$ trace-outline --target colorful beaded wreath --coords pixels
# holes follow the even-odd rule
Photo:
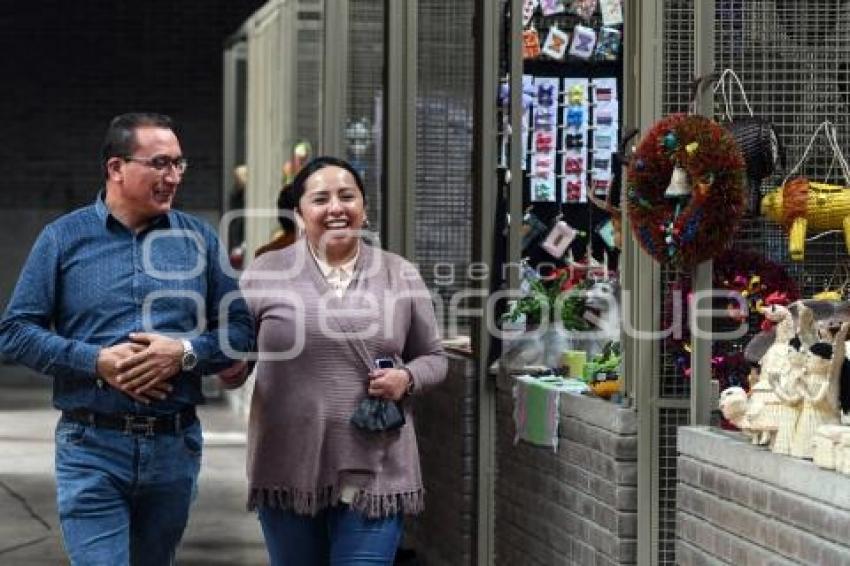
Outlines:
[[[696,115],[674,114],[657,122],[639,144],[628,170],[628,212],[635,237],[643,248],[658,261],[680,267],[691,267],[720,253],[729,241],[744,211],[746,190],[744,160],[734,140],[727,130],[708,118]],[[675,168],[679,168],[677,179],[684,183],[682,172],[686,173],[691,194],[664,197],[670,183]]]

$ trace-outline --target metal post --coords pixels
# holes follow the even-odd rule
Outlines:
[[[520,227],[523,215],[522,205],[523,177],[521,166],[525,148],[523,144],[521,123],[522,119],[522,77],[523,73],[522,40],[523,29],[521,16],[523,5],[522,0],[511,0],[510,11],[510,63],[509,68],[510,90],[510,121],[512,128],[510,143],[509,169],[511,173],[509,200],[510,228],[507,260],[514,265],[521,260],[522,252]],[[508,284],[511,289],[519,289],[520,274],[518,269],[510,269]]]
[[[660,371],[658,340],[626,335],[627,366],[626,371],[632,374],[638,421],[638,503],[637,562],[643,566],[657,563],[657,524],[658,520],[657,497],[657,458],[656,385]],[[635,125],[643,132],[661,116],[662,40],[662,28],[663,0],[653,0],[639,3],[626,3],[626,32],[627,50],[623,56],[630,62],[626,67],[626,115],[635,117]],[[628,311],[632,317],[632,328],[642,331],[651,331],[657,328],[660,317],[659,292],[660,269],[655,261],[644,252],[630,236],[630,229],[627,217],[624,222],[624,254],[628,268],[625,274],[624,296],[629,300]]]
[[[413,0],[402,2],[387,0],[385,10],[387,16],[385,53],[386,61],[386,89],[384,129],[385,174],[382,190],[385,199],[383,227],[387,249],[407,257],[413,257],[414,251],[413,224],[415,200],[417,55],[417,1]]]
[[[477,63],[475,119],[473,211],[476,229],[473,233],[473,261],[491,264],[494,253],[493,229],[498,195],[497,157],[498,139],[497,93],[499,86],[499,54],[500,26],[502,19],[498,3],[486,0],[476,0],[477,27],[476,58]],[[491,565],[495,559],[495,491],[496,397],[495,384],[489,371],[491,337],[488,329],[492,315],[488,309],[482,309],[482,316],[473,323],[473,345],[477,360],[478,389],[477,394],[477,432],[476,461],[477,465],[476,484],[476,516],[474,537],[475,545],[474,549],[475,563],[480,566]],[[480,282],[482,294],[488,294],[492,279],[488,277]]]
[[[694,319],[692,324],[698,324],[703,336],[693,335],[691,346],[692,350],[692,366],[690,400],[690,424],[695,425],[706,425],[710,424],[711,408],[711,369],[712,341],[710,337],[711,321],[707,319]],[[702,0],[696,4],[694,16],[695,58],[695,72],[697,77],[706,76],[714,70],[714,24],[715,4],[714,0]],[[696,294],[710,290],[712,285],[713,262],[709,260],[701,263],[695,268],[693,276],[693,289]],[[697,95],[697,112],[708,116],[712,115],[711,98],[703,95],[704,88]],[[704,305],[694,304],[691,310],[692,315],[698,308],[705,308]]]
[[[326,155],[343,156],[345,151],[344,134],[348,85],[348,57],[349,5],[347,1],[333,0],[326,0],[324,7],[323,69],[321,96],[322,96],[321,138],[319,145],[321,153]]]

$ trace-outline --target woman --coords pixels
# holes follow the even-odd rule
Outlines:
[[[405,401],[443,381],[448,365],[439,340],[435,314],[427,288],[413,267],[402,258],[362,243],[359,235],[365,220],[365,194],[360,176],[347,162],[324,156],[309,162],[294,179],[292,189],[305,237],[285,249],[269,252],[256,259],[243,276],[242,287],[257,324],[259,358],[250,419],[248,464],[251,492],[248,506],[257,509],[272,565],[391,564],[402,533],[402,516],[423,510],[423,490],[410,403]],[[398,428],[377,433],[352,425],[351,417],[367,395],[401,403],[406,422]],[[376,359],[392,358],[395,368],[377,369]]]

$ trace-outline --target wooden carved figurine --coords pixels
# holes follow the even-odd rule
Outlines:
[[[782,305],[772,305],[762,310],[765,317],[776,324],[775,338],[760,361],[761,369],[759,380],[752,386],[747,414],[752,429],[762,431],[758,444],[771,444],[778,429],[780,418],[784,405],[781,399],[777,396],[771,383],[780,381],[783,376],[787,376],[791,370],[789,353],[790,349],[789,342],[794,336],[794,322],[790,311]]]
[[[827,469],[833,469],[841,471],[842,467],[843,450],[841,446],[842,435],[850,431],[850,427],[839,425],[823,425],[817,429],[813,442],[813,463],[819,467]]]
[[[719,407],[724,417],[742,431],[742,433],[750,437],[753,444],[766,444],[769,440],[769,435],[765,440],[761,431],[757,431],[752,429],[750,421],[747,415],[749,410],[750,400],[747,395],[747,393],[743,388],[735,386],[722,390],[719,401]]]
[[[807,356],[805,377],[797,383],[797,389],[802,397],[802,408],[791,444],[791,455],[800,458],[812,458],[814,449],[813,442],[816,431],[822,425],[840,424],[840,411],[838,399],[838,382],[845,355],[845,340],[850,323],[844,323],[831,343],[819,342],[811,346]]]
[[[769,376],[770,384],[774,389],[774,393],[781,402],[778,406],[775,415],[777,427],[775,437],[771,448],[773,452],[780,454],[790,454],[792,440],[801,409],[801,396],[797,388],[797,382],[803,379],[805,372],[807,355],[801,344],[799,338],[795,337],[790,341],[787,353],[789,364],[789,370],[783,374],[778,376],[774,373]]]

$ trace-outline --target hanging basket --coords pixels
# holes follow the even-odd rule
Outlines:
[[[720,91],[724,107],[724,125],[732,134],[741,152],[746,164],[746,171],[751,197],[750,209],[756,215],[760,197],[760,187],[763,180],[785,166],[785,149],[773,125],[762,118],[755,116],[743,86],[735,71],[731,69],[725,69],[721,74],[714,88],[714,92]],[[732,101],[735,84],[737,87],[743,104],[747,111],[747,116],[735,117]]]
[[[744,160],[731,134],[715,122],[703,116],[676,114],[662,119],[653,126],[640,143],[631,162],[628,173],[628,212],[633,233],[642,247],[659,262],[683,268],[689,268],[720,253],[730,240],[743,213],[746,194]],[[675,167],[683,169],[690,185],[691,195],[666,198]]]
[[[726,125],[738,145],[746,164],[746,172],[748,179],[757,185],[763,180],[785,165],[785,150],[778,137],[773,125],[758,117],[749,116],[736,119]]]

